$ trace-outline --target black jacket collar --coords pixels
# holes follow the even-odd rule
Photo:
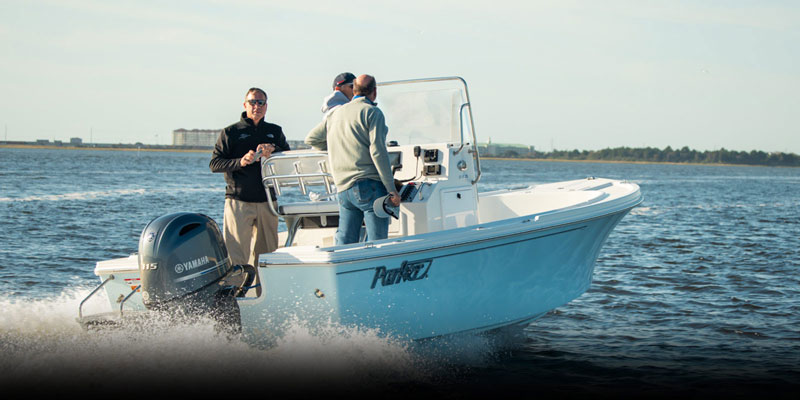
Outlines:
[[[266,121],[262,118],[257,126],[252,119],[247,117],[246,111],[243,111],[241,115],[240,124],[243,124],[251,127],[255,127],[264,123]]]

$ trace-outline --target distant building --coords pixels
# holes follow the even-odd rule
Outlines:
[[[76,146],[81,146],[82,144],[82,139],[78,137],[72,137],[74,138],[70,138],[70,144]]]
[[[533,154],[535,150],[534,146],[530,145],[514,144],[508,144],[492,143],[490,138],[487,143],[478,143],[477,147],[480,155],[488,157],[505,157],[510,158],[527,157]]]
[[[221,130],[219,129],[214,130],[212,129],[194,129],[190,130],[184,129],[178,129],[173,131],[173,146],[190,146],[213,147],[215,144]]]
[[[221,131],[222,130],[198,129],[189,130],[185,129],[178,129],[173,131],[173,146],[180,146],[207,147],[214,147]],[[307,145],[301,140],[286,140],[292,150],[307,149],[311,147]]]
[[[308,149],[312,148],[309,145],[305,144],[303,140],[291,140],[287,139],[287,143],[293,151],[294,150]]]

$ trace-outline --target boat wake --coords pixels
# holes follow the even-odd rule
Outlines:
[[[453,336],[443,339],[414,342],[388,337],[373,329],[331,325],[313,328],[301,321],[292,321],[287,333],[270,346],[253,346],[236,337],[217,330],[213,321],[198,317],[154,316],[145,324],[125,325],[121,328],[84,330],[75,320],[78,304],[90,292],[88,288],[65,292],[53,298],[21,301],[17,298],[0,298],[0,306],[4,311],[0,316],[0,386],[32,391],[133,389],[144,383],[168,389],[189,388],[210,391],[228,391],[233,386],[256,384],[276,391],[312,393],[316,390],[359,393],[382,390],[388,386],[413,384],[416,388],[431,386],[438,382],[456,380],[470,369],[490,361],[498,349],[498,341],[483,335]],[[98,298],[83,305],[88,312],[104,312],[108,305],[107,299]]]

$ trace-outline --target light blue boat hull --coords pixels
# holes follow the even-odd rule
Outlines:
[[[545,229],[534,229],[430,250],[405,253],[398,249],[395,255],[345,263],[297,266],[266,265],[258,268],[264,292],[260,298],[239,300],[244,332],[255,340],[280,336],[295,320],[323,328],[332,324],[374,328],[385,334],[407,339],[421,339],[462,332],[487,330],[529,321],[580,296],[590,285],[597,256],[608,235],[629,209],[608,215]],[[459,229],[445,233],[459,236]]]

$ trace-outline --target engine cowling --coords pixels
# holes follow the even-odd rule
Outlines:
[[[142,295],[145,307],[154,308],[188,296],[196,296],[206,291],[217,292],[215,285],[233,269],[222,236],[216,223],[205,215],[193,213],[175,213],[162,216],[151,221],[144,229],[140,237],[138,254],[142,288]]]
[[[240,317],[235,297],[244,294],[256,271],[250,266],[236,266],[232,265],[219,228],[214,220],[202,214],[182,212],[157,217],[145,226],[140,237],[138,257],[143,303],[148,310],[168,311],[178,309],[190,313],[206,313],[226,325],[239,326]],[[232,286],[231,281],[239,283]]]

